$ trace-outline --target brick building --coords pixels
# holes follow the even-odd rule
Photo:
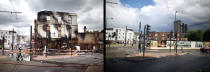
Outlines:
[[[169,34],[171,33],[169,32],[150,32],[148,35],[148,39],[151,40],[158,41],[158,46],[165,46],[166,45],[166,41],[169,41],[170,39]],[[181,32],[178,32],[177,36],[177,40],[180,41],[180,40],[184,40],[184,41],[188,39],[182,37],[181,34]],[[171,40],[174,41],[176,40],[175,35],[175,33],[172,33],[172,35]]]

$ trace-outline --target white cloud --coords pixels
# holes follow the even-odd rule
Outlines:
[[[127,6],[123,6],[120,2],[119,0],[111,1],[119,3],[116,5],[107,5],[107,18],[112,17],[115,19],[113,20],[108,20],[108,27],[125,27],[125,25],[129,25],[130,28],[135,28],[133,29],[137,31],[138,27],[138,22],[141,21],[142,25],[149,24],[151,25],[153,31],[164,31],[169,32],[167,31],[173,30],[173,24],[175,11],[178,11],[177,15],[177,19],[181,20],[185,23],[189,25],[189,29],[191,30],[196,29],[209,29],[210,27],[210,11],[209,13],[210,5],[209,6],[210,2],[209,0],[202,1],[200,0],[153,0],[154,4],[155,5],[148,5],[138,9],[139,8],[134,8]],[[201,24],[196,26],[197,28],[191,26],[195,25],[196,24]]]
[[[107,11],[106,9],[107,15],[107,27],[125,27],[127,25],[129,27],[133,26],[134,25],[138,24],[138,22],[140,18],[140,10],[136,8],[132,8],[128,6],[124,6],[118,1],[112,1],[117,3],[119,4],[113,5],[108,4],[106,5],[107,7]],[[113,18],[113,20],[111,19],[109,18]]]
[[[81,32],[83,31],[83,27],[84,25],[88,25],[87,28],[100,30],[103,29],[103,1],[101,0],[75,0],[77,1],[71,0],[30,0],[2,0],[4,1],[0,1],[0,10],[14,11],[18,11],[22,12],[21,14],[17,14],[17,18],[16,19],[16,14],[5,13],[1,13],[0,16],[0,29],[7,30],[12,30],[13,27],[18,33],[19,34],[29,35],[30,31],[29,30],[31,25],[33,28],[34,24],[34,18],[35,20],[37,16],[37,12],[44,10],[59,11],[64,12],[77,13],[78,19],[78,23],[80,27],[79,26],[79,31]]]

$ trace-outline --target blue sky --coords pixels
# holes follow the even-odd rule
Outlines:
[[[143,6],[154,5],[155,3],[151,0],[120,0],[120,1],[125,7],[127,5],[134,8],[142,8]]]

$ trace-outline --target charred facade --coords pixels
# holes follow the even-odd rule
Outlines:
[[[49,49],[50,48],[62,48],[60,47],[64,44],[69,45],[68,43],[73,43],[70,41],[77,40],[78,28],[77,19],[77,15],[74,13],[61,12],[45,11],[41,11],[39,12],[38,13],[37,18],[38,19],[34,20],[35,27],[34,31],[34,38],[36,47],[34,48],[43,48],[43,46],[48,45]],[[49,45],[47,44],[51,44]]]

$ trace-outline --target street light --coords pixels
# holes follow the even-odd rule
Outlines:
[[[141,21],[139,24],[139,40],[138,47],[140,51],[141,54],[141,48],[142,50],[141,45],[141,40],[140,42],[141,36]]]

